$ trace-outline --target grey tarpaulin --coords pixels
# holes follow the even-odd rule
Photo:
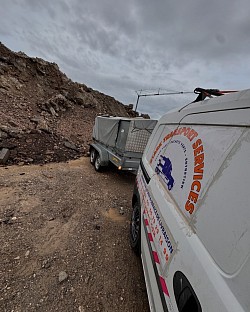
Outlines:
[[[150,135],[155,127],[157,120],[138,118],[109,117],[104,117],[98,116],[95,120],[95,124],[93,130],[93,138],[109,147],[113,147],[122,152],[138,152],[142,153],[146,145]]]
[[[111,147],[115,147],[118,129],[120,118],[114,117],[105,117],[97,116],[95,120],[95,124],[93,130],[93,137],[95,140],[100,142],[106,145]]]

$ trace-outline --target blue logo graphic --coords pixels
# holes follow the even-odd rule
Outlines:
[[[160,158],[156,167],[155,170],[156,173],[159,174],[163,175],[167,182],[168,190],[170,190],[172,189],[174,184],[174,180],[171,173],[172,171],[172,164],[169,158],[168,158],[164,156],[160,155]]]

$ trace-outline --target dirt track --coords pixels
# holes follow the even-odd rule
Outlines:
[[[54,311],[80,312],[87,311],[136,311],[145,312],[149,311],[143,275],[140,260],[132,252],[129,245],[129,222],[131,211],[131,197],[134,180],[133,175],[111,171],[96,173],[90,164],[88,158],[83,158],[67,163],[26,166],[0,167],[0,264],[0,311],[12,312],[41,311],[39,312]]]

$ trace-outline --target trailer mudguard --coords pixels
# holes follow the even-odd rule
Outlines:
[[[90,144],[90,149],[93,148],[98,152],[101,158],[101,166],[108,166],[109,162],[109,156],[107,150],[97,143],[94,143]]]

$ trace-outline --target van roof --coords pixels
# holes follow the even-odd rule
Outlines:
[[[183,106],[183,107],[172,110],[163,115],[160,120],[160,123],[170,123],[174,124],[178,123],[186,116],[192,114],[211,112],[223,111],[228,110],[234,110],[241,109],[250,108],[250,89],[246,89],[241,91],[227,94],[213,98],[197,102],[192,102]]]
[[[141,117],[130,117],[116,116],[100,115],[101,116],[97,116],[96,118],[101,119],[113,120],[118,121],[116,120],[120,121],[118,120],[125,121],[141,121],[146,123],[150,121],[151,122],[153,120],[157,120],[155,119],[149,119]]]
[[[187,105],[178,110],[194,108],[205,106],[207,107],[209,104],[209,107],[213,108],[213,110],[226,109],[249,107],[250,93],[250,89],[246,89],[241,91],[225,94],[224,95],[209,99],[205,99],[205,100],[197,102],[193,102]]]

